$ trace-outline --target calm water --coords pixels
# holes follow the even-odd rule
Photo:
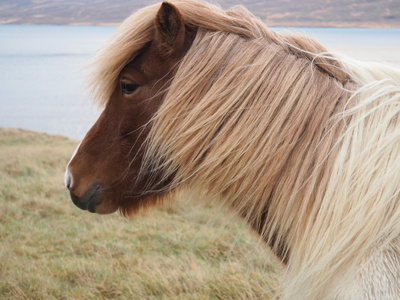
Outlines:
[[[82,138],[87,130],[98,116],[98,112],[87,100],[81,87],[82,76],[80,70],[90,58],[93,53],[115,32],[116,28],[112,27],[80,26],[42,26],[20,25],[0,25],[0,126],[24,128],[39,131],[65,135],[75,138]]]
[[[116,31],[116,27],[80,26],[48,26],[26,25],[0,25],[0,127],[10,127],[23,128],[55,134],[62,134],[71,137],[81,139],[96,119],[99,113],[89,102],[84,93],[80,88],[81,76],[79,70],[88,60],[93,53]],[[362,59],[370,59],[385,60],[400,65],[400,29],[360,29],[302,28],[289,30],[308,34],[318,39],[332,49],[344,52]],[[288,29],[278,28],[280,32]]]

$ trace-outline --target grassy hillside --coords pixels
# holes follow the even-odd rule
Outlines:
[[[210,2],[217,3],[226,8],[239,4],[242,4],[263,20],[270,26],[308,26],[321,27],[325,26],[334,27],[400,27],[400,6],[398,0],[355,0],[351,1],[345,0],[261,0],[207,0]],[[43,0],[25,0],[21,1],[9,0],[1,0],[0,5],[0,23],[54,24],[118,24],[138,8],[160,1],[154,0],[83,0],[79,1],[71,0],[59,0],[55,1]]]
[[[0,299],[277,299],[280,272],[280,265],[252,233],[241,222],[224,213],[217,213],[215,208],[188,203],[183,199],[143,213],[130,220],[117,215],[101,216],[82,211],[73,205],[63,185],[63,173],[70,156],[78,142],[61,136],[54,136],[22,130],[0,128]]]

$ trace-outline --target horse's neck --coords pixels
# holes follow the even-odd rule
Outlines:
[[[290,249],[295,243],[304,226],[308,226],[309,211],[313,205],[318,205],[318,194],[327,183],[326,177],[331,167],[331,162],[328,158],[336,155],[336,144],[343,131],[344,123],[338,122],[335,118],[344,108],[351,94],[348,90],[354,90],[354,86],[350,82],[344,87],[334,79],[324,74],[321,80],[315,80],[316,86],[304,97],[287,97],[274,106],[291,106],[291,110],[287,114],[287,119],[283,122],[278,119],[271,121],[268,126],[277,132],[272,133],[270,143],[266,143],[265,148],[248,171],[248,179],[241,180],[236,189],[240,191],[248,190],[248,194],[241,194],[234,190],[227,193],[228,200],[236,207],[249,223],[266,241],[280,258],[285,262],[289,259]],[[257,188],[257,193],[253,193],[255,182],[263,188]],[[243,170],[231,170],[232,175]]]

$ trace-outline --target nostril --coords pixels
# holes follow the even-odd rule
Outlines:
[[[71,174],[68,169],[67,169],[64,176],[64,181],[65,185],[69,191],[70,189],[71,191],[72,183],[72,178]]]

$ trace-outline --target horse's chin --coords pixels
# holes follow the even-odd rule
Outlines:
[[[108,192],[103,192],[101,196],[93,204],[88,206],[88,211],[93,213],[102,214],[110,214],[116,212],[118,209],[117,200],[116,202],[114,198],[118,195],[116,195],[110,190],[106,191]]]
[[[88,209],[89,212],[100,214],[110,214],[116,212],[118,209],[118,207],[113,205],[110,205],[106,203],[102,203],[98,205],[93,209],[95,210],[90,210]]]
[[[84,208],[75,204],[78,207],[83,210],[86,210],[91,213],[102,214],[111,214],[117,211],[118,209],[118,207],[114,205],[110,204],[109,204],[106,202],[102,202],[97,204],[93,203],[89,204],[86,208]]]

